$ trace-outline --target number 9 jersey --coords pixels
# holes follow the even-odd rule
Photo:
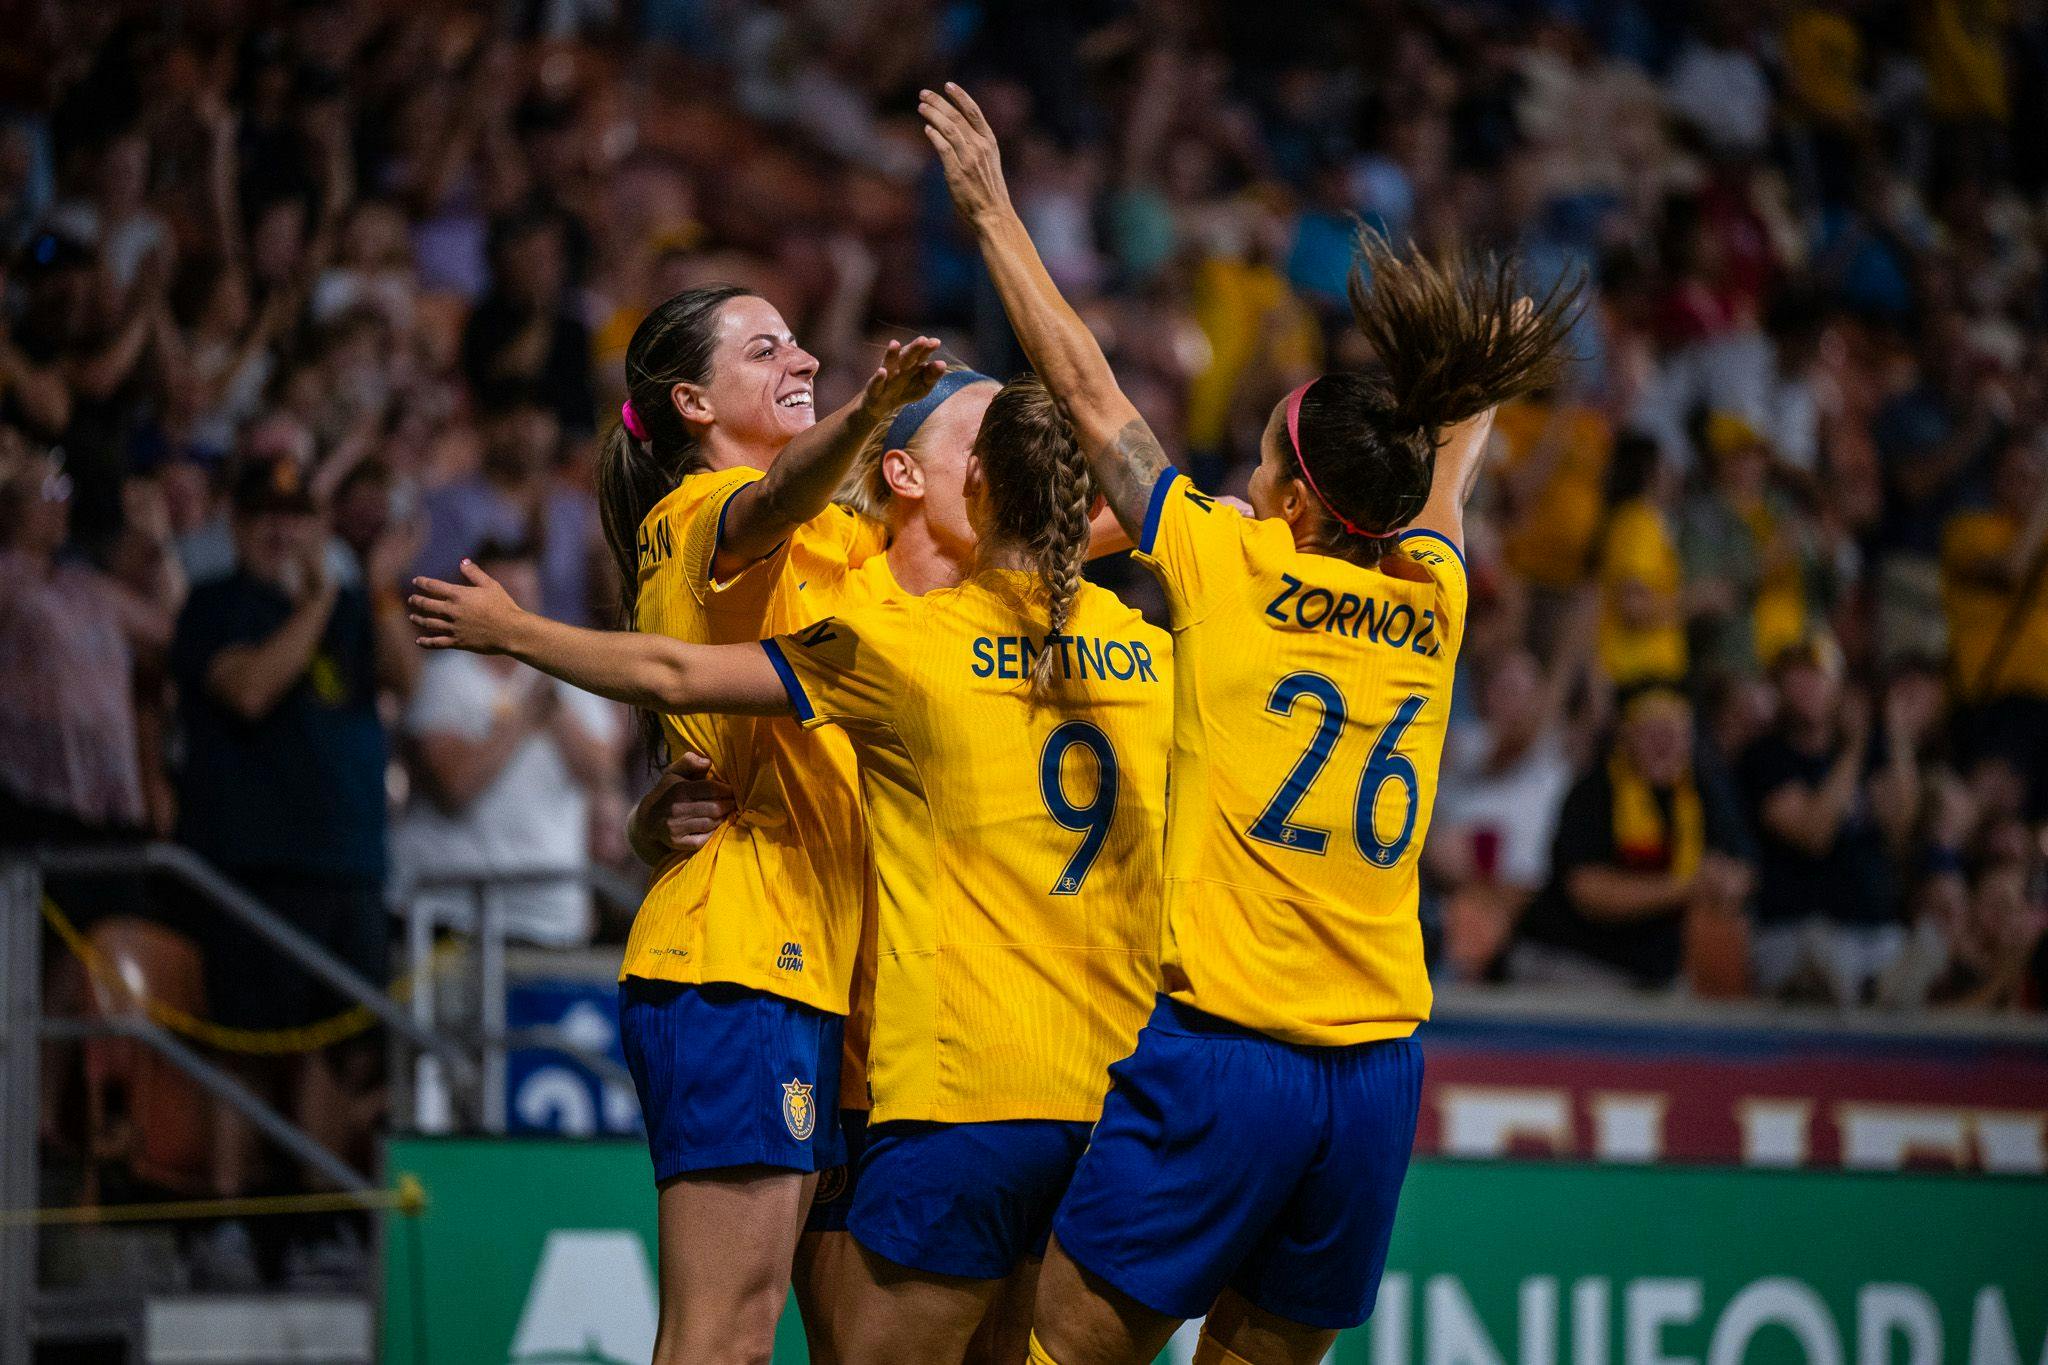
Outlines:
[[[1409,531],[1389,548],[1386,569],[1299,551],[1285,522],[1253,519],[1215,501],[1170,467],[1155,485],[1136,551],[1166,591],[1175,646],[1176,702],[1167,847],[1167,896],[1161,968],[1171,998],[1285,1042],[1332,1047],[1407,1036],[1428,1016],[1431,1000],[1418,919],[1419,857],[1431,816],[1468,596],[1461,552],[1434,531]]]
[[[878,944],[869,1068],[874,1124],[909,1119],[961,1124],[1018,1119],[1094,1122],[1108,1084],[1107,1067],[1128,1053],[1156,996],[1174,663],[1169,639],[1103,588],[1083,583],[1063,635],[1045,638],[1042,591],[1023,573],[989,568],[959,587],[873,604],[764,643],[803,725],[838,724],[853,741],[878,890]],[[1029,694],[1033,659],[1051,649],[1053,678],[1040,701]]]

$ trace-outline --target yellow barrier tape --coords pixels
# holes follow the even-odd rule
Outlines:
[[[417,1178],[409,1173],[401,1176],[392,1188],[357,1192],[326,1192],[306,1194],[0,1211],[0,1226],[31,1224],[41,1226],[180,1221],[214,1218],[382,1209],[417,1218],[428,1204],[425,1190]]]
[[[279,1056],[318,1051],[366,1032],[380,1021],[367,1006],[359,1005],[313,1024],[283,1029],[261,1030],[230,1027],[197,1016],[142,993],[122,976],[47,895],[42,902],[42,915],[66,947],[95,977],[133,999],[154,1021],[173,1032],[219,1050],[249,1055]],[[438,971],[461,946],[453,941],[438,946],[426,970]],[[409,974],[396,979],[388,990],[392,999],[402,1002],[410,997],[415,978]]]

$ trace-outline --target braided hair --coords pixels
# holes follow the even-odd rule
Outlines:
[[[1048,638],[1064,634],[1082,583],[1082,569],[1090,537],[1090,510],[1096,490],[1073,427],[1042,382],[1033,374],[1005,383],[985,414],[975,446],[985,477],[992,520],[988,533],[1025,545],[1047,595]],[[1035,657],[1030,681],[1033,698],[1041,697],[1055,676],[1059,650],[1048,647]]]

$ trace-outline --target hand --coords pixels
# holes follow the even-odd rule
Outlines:
[[[1237,496],[1224,494],[1215,496],[1214,501],[1220,504],[1231,508],[1246,517],[1256,519],[1256,512],[1248,501]]]
[[[492,654],[505,652],[523,611],[498,582],[466,558],[459,567],[466,584],[451,583],[425,577],[413,579],[415,593],[408,600],[409,618],[421,631],[417,644],[430,649],[458,648],[477,653]]]
[[[1694,880],[1696,893],[1714,906],[1725,907],[1739,903],[1747,897],[1752,883],[1751,871],[1746,863],[1718,852],[1708,851],[1703,856]]]
[[[635,809],[630,822],[635,844],[662,847],[687,855],[700,850],[718,828],[736,809],[735,795],[728,784],[711,774],[711,761],[703,755],[689,751],[668,765]]]
[[[963,88],[948,81],[943,95],[927,90],[920,91],[919,111],[926,123],[925,134],[939,154],[946,181],[957,212],[970,222],[987,213],[1006,211],[1009,207],[1009,197],[1000,164],[998,145],[981,110]]]
[[[886,420],[903,407],[927,396],[948,367],[944,362],[933,358],[940,344],[937,340],[921,336],[906,344],[890,341],[879,367],[866,383],[860,399],[863,412],[878,423]]]

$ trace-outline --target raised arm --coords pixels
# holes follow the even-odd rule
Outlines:
[[[1097,484],[1119,522],[1132,537],[1140,535],[1152,489],[1168,462],[1150,428],[1121,391],[1099,344],[1053,283],[1009,199],[995,139],[980,109],[960,86],[948,82],[944,94],[921,91],[920,106],[928,139],[938,152],[956,209],[973,231],[1009,319],[1032,366],[1072,422]]]
[[[419,643],[425,648],[459,648],[478,653],[508,655],[583,690],[647,710],[669,713],[791,714],[791,703],[771,662],[758,644],[692,645],[663,636],[633,632],[606,632],[570,626],[521,609],[496,581],[470,561],[462,561],[463,584],[416,578],[409,617],[420,630]]]
[[[1462,550],[1464,543],[1463,510],[1476,484],[1490,441],[1496,409],[1491,408],[1445,429],[1437,451],[1430,489],[1423,508],[1410,524],[1412,529],[1432,531]]]
[[[774,461],[765,476],[743,488],[728,502],[712,572],[720,578],[730,577],[775,550],[802,524],[825,510],[869,436],[893,418],[898,409],[927,395],[947,367],[933,358],[940,342],[921,336],[907,344],[890,341],[883,360],[857,397],[791,440]]]

